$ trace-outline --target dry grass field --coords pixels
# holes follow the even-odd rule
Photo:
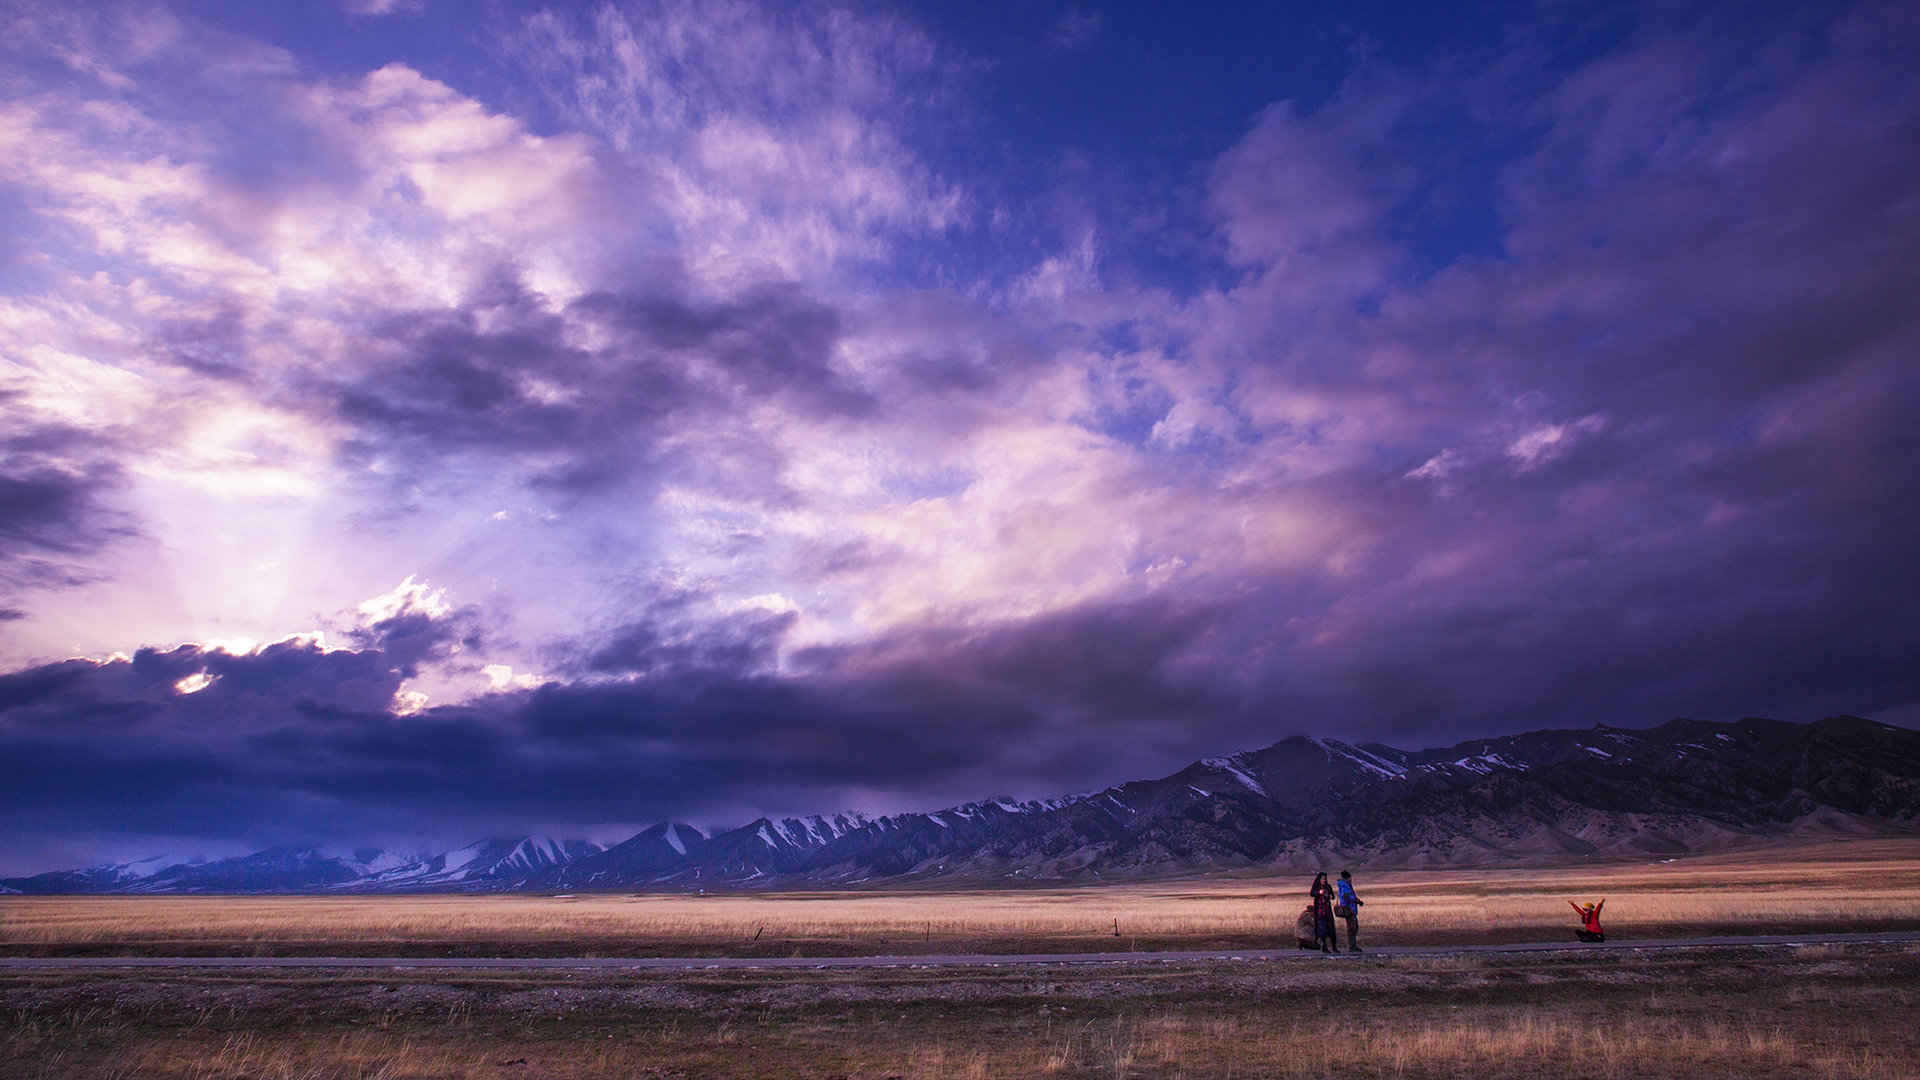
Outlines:
[[[1305,900],[1306,878],[1289,875],[1055,889],[784,893],[344,897],[0,897],[0,954],[110,953],[444,955],[828,955],[865,953],[1079,951],[1281,944]],[[1567,936],[1574,919],[1566,900],[1605,897],[1608,932],[1624,939],[1707,934],[1920,928],[1920,838],[1836,843],[1657,863],[1622,863],[1570,868],[1472,871],[1355,871],[1363,907],[1363,943],[1386,945],[1544,940]]]
[[[0,972],[0,1076],[45,1080],[146,1077],[162,1080],[613,1080],[617,1078],[782,1077],[851,1080],[976,1078],[1485,1077],[1854,1077],[1871,1080],[1913,1077],[1920,1054],[1920,947],[1838,946],[1369,958],[1308,957],[1205,965],[1124,964],[838,972],[796,970],[677,973],[609,972]]]
[[[198,1080],[611,1080],[630,1077],[988,1078],[1491,1077],[1852,1077],[1881,1080],[1920,1075],[1920,945],[1839,945],[1336,957],[1291,953],[1275,960],[846,970],[236,971],[201,969],[0,972],[0,1077]],[[867,952],[1052,951],[1280,943],[1307,882],[1246,877],[1070,889],[999,891],[539,897],[0,898],[0,953],[814,954]],[[1608,896],[1608,926],[1618,937],[1920,927],[1920,842],[1872,840],[1679,861],[1517,871],[1375,872],[1356,866],[1372,942],[1414,944],[1565,937],[1572,920],[1566,899]]]

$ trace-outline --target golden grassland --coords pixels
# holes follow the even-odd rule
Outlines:
[[[673,952],[812,955],[869,951],[1034,951],[1273,944],[1290,937],[1292,921],[1305,901],[1307,877],[1292,874],[1050,889],[685,894],[123,897],[0,897],[0,952],[199,951],[250,952],[423,950],[636,954]],[[1545,939],[1566,936],[1574,920],[1566,901],[1604,898],[1608,932],[1620,938],[1920,927],[1920,838],[1851,841],[1663,862],[1524,869],[1423,871],[1354,869],[1363,907],[1363,943],[1382,945]]]

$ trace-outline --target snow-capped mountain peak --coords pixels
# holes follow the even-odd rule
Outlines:
[[[1679,721],[1637,733],[1609,728],[1537,731],[1418,751],[1300,735],[1237,754],[1202,758],[1170,775],[1063,798],[1018,800],[1004,795],[926,812],[872,816],[856,812],[758,819],[711,834],[679,822],[660,822],[609,848],[535,834],[488,838],[426,857],[361,848],[344,853],[288,846],[210,862],[167,856],[5,880],[0,887],[21,892],[267,892],[824,886],[963,875],[986,879],[1069,879],[1085,873],[1110,877],[1249,866],[1318,865],[1328,852],[1357,862],[1468,865],[1488,860],[1572,858],[1643,851],[1684,852],[1739,838],[1802,828],[1906,829],[1920,821],[1920,734],[1844,716],[1804,725],[1754,719],[1731,724]]]

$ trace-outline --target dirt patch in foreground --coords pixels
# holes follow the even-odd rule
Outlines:
[[[868,971],[592,972],[19,972],[0,975],[0,1075],[11,1077],[449,1077],[802,1076],[806,1077],[1372,1075],[1781,1076],[1905,1076],[1920,1053],[1920,1035],[1908,1021],[1920,999],[1920,948],[1841,946],[1410,958],[1249,961],[1187,966],[1158,963]]]

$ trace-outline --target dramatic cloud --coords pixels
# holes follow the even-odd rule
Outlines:
[[[537,820],[578,828],[667,816],[711,818],[854,797],[905,807],[933,793],[955,799],[985,783],[1032,787],[1068,776],[1091,783],[1115,761],[1145,763],[1152,755],[1123,751],[1096,763],[1082,758],[1081,724],[1098,715],[1146,730],[1170,709],[1205,707],[1208,694],[1166,666],[1200,624],[1156,609],[1091,612],[943,642],[935,661],[921,644],[895,654],[810,654],[805,674],[779,677],[765,667],[787,615],[762,612],[679,637],[670,614],[691,599],[667,597],[655,627],[627,626],[585,658],[586,671],[647,677],[556,683],[403,715],[390,706],[431,641],[444,645],[458,633],[454,612],[435,614],[404,586],[400,614],[382,612],[355,638],[368,646],[331,651],[314,639],[291,640],[239,654],[187,646],[107,661],[69,660],[0,677],[0,733],[8,817],[38,828],[265,843],[351,828],[387,836],[395,819],[415,822],[417,835],[458,836],[463,829]],[[137,824],[124,818],[129,803],[144,807]]]
[[[272,11],[234,24],[196,10],[18,4],[6,14],[0,121],[0,465],[0,797],[38,846],[134,854],[150,840],[401,839],[537,824],[573,828],[1066,791],[1307,730],[1420,744],[1539,725],[1837,712],[1913,717],[1920,498],[1920,93],[1908,72],[1920,22],[1894,3],[1815,11],[1554,9],[1424,36],[1336,20],[1153,23],[1137,12],[1050,11],[989,31],[868,6],[637,3],[554,8],[361,2]]]
[[[12,408],[6,392],[0,392],[0,418],[11,425],[11,433],[0,436],[0,602],[22,597],[31,590],[78,587],[90,580],[85,560],[133,530],[124,515],[111,509],[111,495],[124,479],[111,453],[104,453],[96,435],[26,409]],[[26,618],[23,609],[0,604],[0,622]]]

